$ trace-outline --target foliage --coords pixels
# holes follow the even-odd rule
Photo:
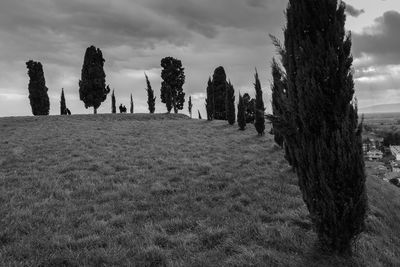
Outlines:
[[[386,132],[384,135],[383,145],[387,147],[389,147],[391,145],[400,145],[400,132]]]
[[[130,113],[133,114],[134,112],[134,104],[132,94],[130,96]]]
[[[64,91],[63,87],[62,90],[60,104],[60,115],[67,115],[67,110],[65,98]]]
[[[188,109],[190,116],[191,119],[192,117],[192,106],[193,108],[192,102],[191,95],[189,98],[188,105]]]
[[[251,96],[247,93],[246,92],[243,96],[244,103],[245,109],[245,113],[246,123],[254,123],[255,117],[255,99],[250,97]]]
[[[116,112],[116,100],[114,91],[113,89],[112,95],[112,99],[111,97],[112,103],[112,113],[115,114]]]
[[[83,65],[81,75],[81,79],[79,82],[79,92],[80,98],[84,103],[86,108],[93,107],[95,115],[97,112],[97,110],[101,103],[105,101],[110,90],[109,86],[106,86],[105,81],[104,63],[105,61],[102,54],[101,50],[91,45],[86,51]]]
[[[236,116],[235,111],[235,91],[233,85],[229,82],[226,89],[226,109],[227,119],[229,124],[232,125],[235,123]]]
[[[28,87],[30,103],[32,110],[33,115],[37,116],[38,115],[49,115],[50,104],[49,99],[47,92],[48,92],[48,88],[46,87],[44,75],[43,68],[41,63],[31,60],[25,63],[28,69],[28,75],[30,79]]]
[[[208,120],[210,121],[214,119],[215,106],[214,101],[214,91],[213,89],[211,77],[210,76],[207,85],[206,93],[207,93],[206,103],[207,119]]]
[[[284,33],[285,41],[284,48],[278,46],[283,66],[286,71],[287,86],[282,109],[289,114],[274,119],[279,122],[273,125],[279,127],[278,132],[283,134],[285,145],[290,152],[286,154],[293,160],[303,198],[308,208],[322,248],[328,251],[343,254],[351,254],[351,244],[360,233],[364,231],[367,206],[364,165],[361,136],[362,126],[358,125],[357,106],[353,104],[354,86],[352,72],[351,41],[350,36],[345,34],[345,4],[336,0],[290,0],[286,13],[287,23]]]
[[[162,70],[161,77],[163,81],[161,85],[161,101],[166,104],[168,112],[169,114],[173,107],[174,108],[174,112],[178,114],[178,111],[183,109],[185,93],[183,91],[183,85],[185,82],[185,76],[181,61],[172,57],[166,57],[161,60],[161,64]]]
[[[147,100],[149,112],[152,114],[155,112],[155,105],[156,97],[154,97],[154,91],[151,86],[151,84],[147,75],[146,73],[145,75],[147,87],[146,90],[147,91],[148,101]]]
[[[265,118],[264,114],[265,110],[263,99],[263,94],[262,90],[261,85],[257,71],[256,70],[255,77],[255,85],[254,83],[256,93],[255,108],[255,127],[259,135],[264,135],[265,127]]]
[[[242,95],[239,92],[239,97],[238,110],[237,119],[238,125],[240,130],[245,130],[246,126],[246,122],[245,105],[244,100]]]
[[[213,105],[213,119],[221,120],[225,120],[227,119],[226,110],[226,98],[227,86],[228,84],[226,80],[226,74],[224,69],[221,65],[220,67],[216,68],[214,72],[211,85]]]

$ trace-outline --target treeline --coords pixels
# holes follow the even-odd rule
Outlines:
[[[226,120],[231,125],[235,124],[237,118],[240,129],[244,130],[249,123],[254,124],[259,135],[263,135],[265,127],[263,95],[257,71],[255,75],[255,87],[256,99],[252,99],[247,92],[243,96],[239,93],[239,100],[237,117],[236,119],[235,99],[235,89],[231,82],[226,79],[225,69],[221,66],[214,70],[213,78],[209,78],[208,85],[206,90],[207,96],[206,102],[207,118],[210,121],[215,120]],[[104,71],[104,64],[105,60],[101,50],[93,46],[86,49],[85,55],[79,83],[79,95],[86,108],[92,107],[94,115],[102,103],[106,100],[107,96],[111,91],[110,86],[106,84],[106,75]],[[181,61],[172,57],[166,57],[161,60],[161,65],[162,69],[161,74],[162,81],[161,86],[161,102],[165,104],[169,114],[172,110],[176,113],[184,108],[185,98],[185,92],[183,92],[183,86],[185,82],[185,75],[183,66]],[[40,62],[31,61],[27,62],[28,72],[30,79],[29,88],[32,111],[34,115],[48,115],[50,106],[43,70],[42,66]],[[148,109],[150,113],[154,113],[156,100],[155,93],[152,88],[151,83],[146,73],[144,75],[146,86]],[[61,92],[60,109],[60,115],[72,114],[67,107],[63,88]],[[113,89],[111,96],[111,113],[117,113],[116,93]],[[188,110],[191,118],[193,106],[191,96],[189,96]],[[130,113],[134,113],[134,106],[133,97],[131,93],[130,98]],[[127,109],[124,105],[120,104],[119,109],[119,113],[126,113]],[[199,119],[202,118],[199,110]]]

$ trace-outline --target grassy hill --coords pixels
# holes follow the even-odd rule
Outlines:
[[[191,120],[182,115],[109,114],[97,115],[7,118],[0,118],[0,266],[339,266],[400,266],[400,190],[371,175],[367,178],[370,208],[367,230],[357,243],[354,259],[341,259],[320,255],[313,247],[315,236],[294,175],[283,159],[282,151],[274,146],[271,136],[257,137],[252,125],[244,133],[220,121]]]

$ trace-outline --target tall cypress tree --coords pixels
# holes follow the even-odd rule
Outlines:
[[[192,117],[192,107],[193,107],[192,103],[191,96],[189,98],[188,105],[188,109],[190,116],[191,119]]]
[[[367,207],[367,201],[361,133],[363,128],[358,124],[357,107],[353,105],[354,85],[351,67],[352,63],[350,35],[345,33],[345,4],[336,0],[290,0],[286,11],[287,23],[284,33],[285,40],[284,49],[281,53],[282,64],[286,71],[287,91],[284,106],[291,116],[276,117],[287,147],[291,151],[289,155],[295,158],[295,169],[299,179],[299,185],[316,230],[320,244],[327,251],[343,254],[351,254],[351,243],[365,228],[365,219]]]
[[[226,80],[226,74],[224,69],[221,65],[220,67],[216,68],[214,72],[212,81],[213,99],[214,104],[213,113],[213,118],[219,120],[225,120],[227,119],[226,110],[226,95],[227,89],[226,89],[228,84]]]
[[[184,69],[181,61],[172,57],[166,57],[161,60],[161,64],[162,70],[161,77],[163,81],[161,85],[161,97],[162,103],[165,103],[169,114],[173,107],[174,108],[174,112],[178,114],[178,111],[183,109],[185,93],[183,91],[183,85],[185,82],[185,78]]]
[[[213,89],[211,77],[210,76],[207,85],[206,93],[207,93],[206,103],[207,119],[208,120],[210,121],[214,119],[215,104],[214,101],[214,91]]]
[[[49,115],[50,103],[49,98],[47,93],[49,89],[46,87],[44,75],[43,68],[41,63],[31,60],[25,63],[28,69],[28,76],[30,77],[30,81],[28,86],[30,103],[31,105],[33,115],[37,116],[38,115]]]
[[[235,111],[235,93],[234,88],[230,81],[229,82],[226,89],[227,90],[226,95],[226,109],[227,119],[229,124],[232,125],[235,123],[236,116]]]
[[[264,135],[265,127],[265,118],[264,114],[265,110],[263,99],[263,94],[258,74],[256,69],[255,78],[255,83],[254,85],[256,93],[255,108],[255,127],[259,135]]]
[[[152,114],[155,112],[155,103],[156,97],[154,97],[154,92],[152,88],[149,80],[147,75],[145,74],[146,81],[147,87],[146,89],[148,97],[148,102],[147,100],[149,112]]]
[[[132,94],[130,96],[130,113],[133,114],[134,112],[134,104]]]
[[[60,115],[67,115],[67,110],[65,98],[64,91],[63,87],[62,90],[60,104]]]
[[[79,92],[80,98],[84,103],[86,108],[93,107],[94,111],[94,114],[96,114],[98,108],[106,99],[110,89],[105,83],[105,78],[106,76],[104,70],[104,59],[101,50],[91,45],[86,51],[83,64],[81,76],[81,80],[79,82]]]
[[[112,96],[112,113],[115,114],[116,112],[116,104],[115,93],[113,89]]]
[[[245,130],[246,126],[246,122],[245,105],[244,100],[242,95],[239,92],[239,97],[238,110],[237,119],[238,125],[240,130]]]

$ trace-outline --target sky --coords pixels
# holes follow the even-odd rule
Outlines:
[[[236,91],[254,96],[254,73],[257,68],[262,84],[266,106],[270,107],[271,60],[277,54],[270,40],[269,33],[282,39],[282,29],[285,24],[284,13],[288,0],[53,0],[0,0],[0,116],[28,116],[32,114],[28,97],[28,76],[25,62],[31,59],[42,62],[50,101],[50,115],[59,115],[61,89],[64,88],[67,105],[73,114],[93,113],[92,109],[85,109],[83,102],[79,100],[79,81],[86,48],[93,45],[101,49],[105,60],[106,83],[115,91],[117,105],[122,103],[129,108],[129,97],[133,95],[136,112],[147,112],[145,72],[148,76],[157,97],[156,112],[166,112],[165,105],[160,103],[161,71],[160,62],[162,58],[170,56],[180,59],[185,69],[186,81],[184,88],[187,97],[192,95],[194,115],[199,110],[205,118],[204,102],[207,81],[217,66],[223,66]],[[400,103],[400,0],[348,0],[346,29],[352,32],[356,97],[361,108],[386,103]],[[99,108],[98,113],[111,113],[111,93]],[[188,113],[186,103],[182,113]]]

